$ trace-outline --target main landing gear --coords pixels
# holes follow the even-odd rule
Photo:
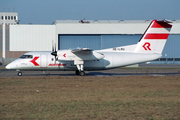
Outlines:
[[[76,72],[76,75],[84,76],[85,74],[85,72],[83,71],[76,70],[75,74]]]
[[[75,73],[76,73],[76,75],[84,76],[85,74],[83,67],[84,68],[83,64],[84,66],[84,61],[75,61],[75,63],[77,67],[78,71],[77,69]]]

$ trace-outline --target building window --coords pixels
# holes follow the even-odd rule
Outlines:
[[[10,20],[10,16],[8,16],[8,20]]]
[[[176,58],[173,60],[177,61],[180,61],[180,58]]]
[[[11,16],[11,20],[13,20],[13,16]]]
[[[166,61],[166,58],[160,58],[160,61]]]
[[[153,60],[156,61],[160,61],[160,59],[155,59],[157,60]]]
[[[5,16],[5,20],[7,20],[7,16]]]
[[[2,21],[4,17],[2,15],[1,17]]]
[[[167,58],[167,61],[173,61],[173,58]]]
[[[16,16],[14,16],[14,20],[16,20]]]

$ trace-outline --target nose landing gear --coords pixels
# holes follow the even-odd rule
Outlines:
[[[22,72],[17,72],[18,77],[19,76],[22,76]]]

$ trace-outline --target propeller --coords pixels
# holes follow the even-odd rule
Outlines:
[[[52,41],[52,51],[51,55],[55,56],[55,65],[56,63],[56,58],[57,54],[56,47],[56,42],[53,46],[53,39]]]

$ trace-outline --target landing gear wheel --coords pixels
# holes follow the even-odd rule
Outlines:
[[[84,71],[80,71],[79,74],[80,76],[84,76],[85,74],[85,72]]]
[[[79,75],[80,71],[79,73],[79,70],[76,70],[75,74],[78,75]]]
[[[22,72],[18,72],[17,74],[18,76],[22,76]]]

